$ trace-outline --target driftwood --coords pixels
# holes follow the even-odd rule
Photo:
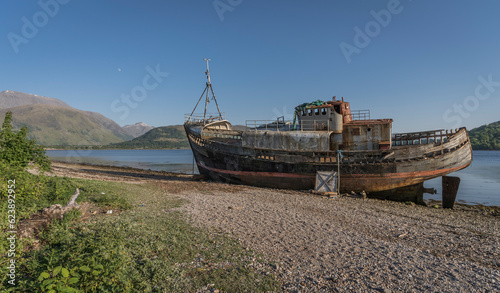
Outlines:
[[[77,209],[80,207],[79,206],[76,202],[76,198],[78,197],[80,192],[78,188],[77,188],[75,192],[71,197],[66,206],[61,206],[60,204],[56,204],[51,206],[47,208],[42,209],[42,214],[46,214],[47,215],[52,219],[57,219],[55,218],[62,219],[64,216],[64,214],[73,209]]]
[[[53,219],[63,219],[64,215],[68,212],[73,209],[79,209],[79,205],[75,202],[80,193],[78,187],[75,192],[71,197],[66,206],[63,206],[59,204],[51,205],[50,207],[44,208],[31,216],[30,218],[19,222],[18,227],[18,233],[20,238],[29,238],[36,234],[40,231],[48,226]]]
[[[78,197],[80,192],[78,188],[76,188],[76,190],[74,194],[72,196],[67,204],[64,208],[70,207],[74,207],[78,208],[79,206],[76,202],[77,197]]]

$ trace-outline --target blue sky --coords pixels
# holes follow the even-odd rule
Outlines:
[[[206,65],[202,58],[212,58],[210,68],[213,86],[221,109],[233,124],[244,124],[247,119],[273,119],[282,115],[291,119],[295,105],[319,99],[328,100],[334,96],[347,98],[353,109],[371,109],[371,118],[394,118],[393,130],[397,132],[455,128],[459,126],[474,127],[500,120],[500,17],[500,2],[392,0],[377,1],[203,0],[149,0],[141,1],[119,0],[51,0],[29,1],[5,0],[1,2],[0,51],[0,90],[13,90],[61,99],[75,108],[99,112],[122,125],[144,122],[154,126],[183,124],[185,113],[190,113],[204,89]]]

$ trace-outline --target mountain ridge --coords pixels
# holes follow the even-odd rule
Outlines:
[[[95,112],[80,110],[72,107],[58,99],[23,93],[15,91],[6,90],[0,93],[0,119],[3,120],[7,111],[13,112],[13,127],[19,130],[22,126],[26,125],[30,131],[30,137],[38,141],[40,144],[53,146],[84,145],[103,145],[125,141],[132,138],[122,127],[112,120],[99,113]]]
[[[21,106],[33,104],[47,104],[54,105],[71,108],[68,104],[61,100],[53,98],[31,94],[28,94],[16,91],[8,90],[0,92],[0,109],[6,109]]]
[[[142,122],[139,122],[132,125],[126,125],[121,128],[128,134],[136,138],[142,135],[155,128],[154,126],[150,126]]]

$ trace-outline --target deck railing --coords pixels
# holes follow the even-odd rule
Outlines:
[[[401,133],[393,134],[392,139],[392,145],[395,146],[410,145],[433,144],[441,144],[447,141],[449,135],[453,133],[453,129],[450,134],[447,129],[446,131],[442,129],[438,130],[435,130],[419,132]]]
[[[302,123],[298,122],[294,125],[292,121],[280,120],[247,120],[245,125],[248,130],[256,131],[260,130],[271,131],[330,131],[330,126],[328,121],[323,120],[319,120],[307,121],[306,123]]]
[[[186,124],[186,122],[197,123],[206,124],[214,121],[225,120],[225,113],[221,113],[221,116],[217,113],[209,113],[205,114],[201,113],[191,114],[186,114],[184,115],[185,119],[184,119]]]
[[[352,110],[350,115],[352,120],[370,120],[370,110]]]
[[[285,119],[280,119],[281,117],[279,119],[275,120],[246,120],[245,125],[247,129],[256,131],[259,130],[284,131],[288,131],[293,130],[293,122],[284,120]]]

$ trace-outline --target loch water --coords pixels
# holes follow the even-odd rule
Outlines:
[[[106,165],[122,167],[129,167],[188,174],[199,173],[194,165],[192,153],[190,149],[173,150],[146,150],[51,150],[47,151],[47,155],[53,160],[101,165]],[[458,202],[470,204],[480,204],[490,206],[500,206],[500,151],[474,151],[472,164],[469,167],[449,175],[461,178],[460,187],[456,199]],[[429,188],[435,188],[438,194],[424,194],[424,199],[441,199],[441,177],[424,182],[424,187]]]
[[[47,154],[52,160],[68,162],[92,164],[97,165],[106,165],[120,167],[130,167],[142,169],[148,169],[156,171],[164,171],[178,173],[193,174],[193,157],[191,149],[159,150],[151,150],[138,149],[134,150],[48,150]],[[195,167],[195,173],[197,174],[197,170]]]
[[[459,202],[471,204],[480,204],[490,206],[500,206],[500,151],[473,151],[473,159],[471,165],[465,169],[449,174],[449,176],[455,176],[460,178],[461,180],[456,200]],[[436,188],[437,194],[432,195],[424,194],[424,199],[434,199],[441,200],[441,194],[442,188],[441,177],[424,182],[424,187],[429,188]]]

